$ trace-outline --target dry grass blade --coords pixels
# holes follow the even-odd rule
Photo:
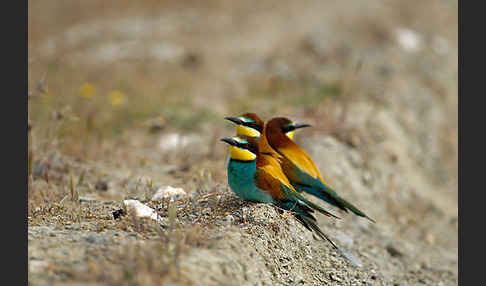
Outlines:
[[[32,168],[33,162],[33,154],[32,149],[31,151],[29,146],[28,157],[28,176],[31,177],[32,175],[32,170],[33,166]]]
[[[174,227],[176,217],[177,213],[177,209],[175,205],[169,201],[168,204],[168,211],[169,227],[169,231],[172,232]]]
[[[77,185],[80,186],[83,184],[86,171],[87,170],[82,169],[84,170],[82,171],[78,180],[78,181]]]
[[[157,233],[158,234],[160,239],[164,245],[167,245],[169,241],[169,238],[164,231],[160,225],[159,225],[155,228]]]
[[[67,195],[66,196],[65,195],[63,199],[60,199],[62,200],[58,203],[61,205],[64,205],[65,201],[70,197]]]
[[[78,201],[75,182],[74,181],[74,177],[72,173],[70,173],[70,189],[71,199],[73,203],[77,203]]]
[[[38,92],[41,92],[39,93],[44,94],[48,92],[48,88],[46,82],[46,80],[47,72],[45,72],[42,78],[37,82],[37,86],[36,87]]]
[[[74,176],[71,171],[70,174],[70,193],[72,206],[71,213],[72,219],[77,221],[80,225],[81,221],[81,207],[79,199],[79,195],[76,189],[75,178],[74,180]]]

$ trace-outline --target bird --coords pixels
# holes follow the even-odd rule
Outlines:
[[[294,131],[299,128],[309,127],[312,125],[306,124],[296,124],[289,119],[284,117],[275,117],[268,121],[265,126],[264,133],[269,146],[281,156],[281,166],[284,173],[297,191],[309,193],[346,212],[349,210],[358,216],[366,218],[373,222],[376,222],[360,210],[355,206],[338,195],[327,183],[322,177],[314,162],[311,157],[290,138],[287,134]]]
[[[278,153],[269,146],[264,133],[264,122],[259,116],[254,113],[246,113],[236,117],[225,117],[225,119],[230,121],[236,124],[236,136],[248,136],[257,139],[260,153],[270,155],[277,159],[281,157]],[[286,134],[292,138],[295,131],[288,134]]]
[[[280,164],[282,159],[281,155],[271,148],[266,139],[264,132],[264,122],[259,116],[254,113],[246,113],[236,117],[225,117],[225,119],[230,121],[236,124],[236,136],[247,136],[253,138],[258,141],[258,146],[260,154],[265,155],[266,161],[270,164],[276,167],[281,169]],[[229,163],[229,157],[228,155],[227,163]]]
[[[296,191],[290,183],[280,167],[269,163],[268,158],[271,156],[260,153],[258,140],[252,137],[242,135],[229,138],[222,138],[220,140],[230,145],[229,150],[230,159],[227,169],[228,183],[232,191],[238,196],[248,201],[272,204],[277,207],[291,212],[300,223],[311,232],[314,231],[319,237],[328,241],[335,249],[339,249],[333,241],[318,227],[316,219],[313,214],[315,210],[329,217],[340,218],[309,201]]]
[[[307,185],[303,182],[309,180],[306,175],[303,179],[295,175],[296,172],[289,162],[289,158],[285,158],[282,154],[276,151],[268,142],[264,121],[254,113],[246,113],[237,117],[226,117],[224,118],[236,124],[236,135],[243,135],[252,137],[258,140],[258,144],[262,154],[271,155],[271,157],[267,157],[269,162],[273,165],[284,164],[283,171],[297,191],[311,194],[347,212],[349,208],[354,213],[359,216],[365,217],[374,222],[376,222],[353,205],[340,197],[335,191],[331,189],[327,183],[322,177],[317,169],[310,156],[297,145],[292,140],[296,130],[300,128],[311,127],[311,125],[306,123],[296,124],[287,119],[289,126],[280,129],[290,139],[289,141],[295,145],[295,150],[299,150],[297,154],[302,154],[308,164],[304,164],[310,172],[306,172],[314,175],[314,179]]]

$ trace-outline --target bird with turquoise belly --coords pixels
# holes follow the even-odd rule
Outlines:
[[[229,145],[229,154],[230,158],[227,167],[228,183],[232,191],[238,196],[246,200],[263,203],[270,203],[280,208],[291,212],[301,224],[309,230],[314,232],[323,239],[329,241],[334,248],[339,249],[334,243],[317,225],[316,219],[313,215],[315,210],[327,216],[337,218],[336,216],[330,213],[319,206],[309,201],[296,191],[282,171],[279,165],[270,164],[268,159],[272,156],[260,153],[258,141],[254,138],[246,136],[236,136],[231,138],[224,138],[220,140],[225,142]]]
[[[263,120],[254,113],[246,113],[238,117],[228,117],[224,118],[236,124],[236,134],[249,136],[258,139],[258,143],[261,153],[272,156],[268,160],[274,165],[279,164],[285,175],[297,192],[303,192],[308,193],[346,212],[350,210],[357,215],[368,219],[374,221],[360,210],[337,194],[327,183],[322,177],[311,157],[292,140],[297,129],[312,126],[308,124],[297,124],[286,118],[281,117],[272,119],[265,125]],[[269,135],[272,140],[272,144],[269,143]]]

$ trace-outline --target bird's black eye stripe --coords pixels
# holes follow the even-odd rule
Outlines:
[[[249,144],[250,143],[239,143],[238,142],[237,147],[247,150],[248,150],[253,153],[256,154],[257,154],[257,147],[254,146]]]
[[[282,127],[283,134],[284,133],[285,133],[295,130],[295,126],[293,125],[289,125]]]
[[[258,150],[256,146],[250,145],[249,144],[248,149],[249,151],[255,154],[258,154]]]
[[[245,121],[244,126],[252,128],[259,131],[260,132],[262,132],[261,127],[262,126],[260,126],[255,122],[246,122]]]
[[[248,149],[249,144],[247,143],[242,143],[238,142],[236,146],[240,148],[247,149]]]

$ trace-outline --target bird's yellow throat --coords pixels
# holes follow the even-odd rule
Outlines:
[[[295,134],[295,130],[289,132],[287,132],[286,135],[288,138],[293,139],[293,137]]]
[[[261,134],[258,130],[248,127],[242,125],[238,125],[236,128],[236,132],[238,136],[245,135],[243,136],[254,137],[259,138]]]
[[[256,155],[248,150],[242,149],[235,146],[230,146],[229,149],[230,155],[232,159],[244,161],[252,161],[256,159]]]

